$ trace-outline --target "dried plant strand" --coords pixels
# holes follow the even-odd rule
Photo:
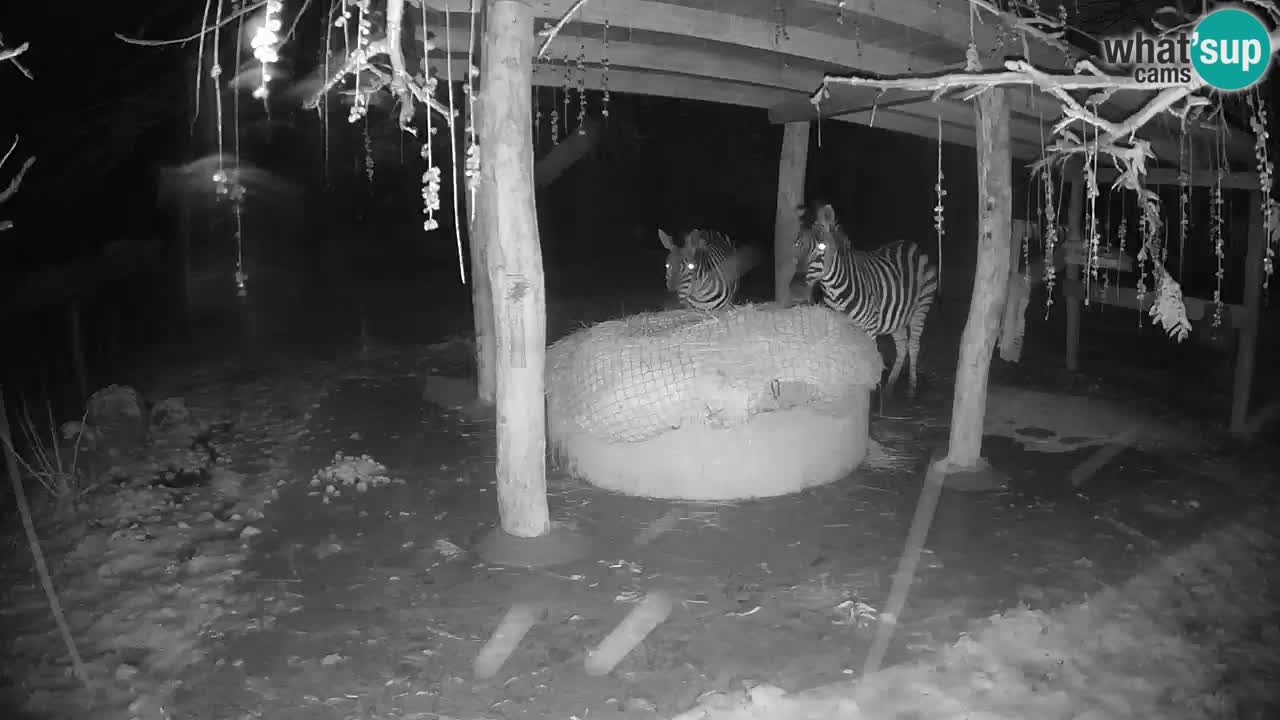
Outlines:
[[[935,192],[936,203],[933,209],[934,213],[934,224],[937,241],[938,292],[940,293],[942,284],[941,273],[942,268],[943,238],[945,234],[944,219],[944,199],[948,193],[944,187],[943,156],[942,148],[943,144],[943,126],[941,114],[937,118],[937,158]]]
[[[21,65],[15,59],[29,50],[29,42],[25,42],[13,48],[6,48],[0,47],[0,62],[10,61],[21,68]]]
[[[1255,155],[1259,181],[1261,209],[1266,246],[1263,259],[1263,289],[1267,291],[1274,269],[1274,263],[1276,236],[1276,215],[1277,205],[1271,196],[1274,174],[1274,165],[1268,154],[1269,135],[1267,107],[1256,89],[1246,96],[1251,110],[1249,121],[1255,137]]]
[[[212,4],[212,0],[205,0],[205,4],[201,18],[201,30],[196,36],[200,41],[198,46],[196,76],[194,95],[194,107],[190,125],[190,133],[194,135],[196,123],[199,117],[203,75],[204,50],[206,35],[212,28],[208,28],[208,17]],[[127,38],[117,34],[118,39],[130,42]],[[220,23],[215,23],[215,27],[220,27]],[[215,64],[216,62],[216,42],[215,44]],[[193,39],[188,37],[184,42]]]
[[[213,34],[213,59],[210,71],[210,76],[214,86],[217,142],[217,158],[218,168],[213,178],[215,185],[215,193],[219,196],[226,196],[230,190],[230,185],[224,166],[224,125],[222,95],[222,88],[219,80],[222,71],[219,59],[220,37],[222,22],[218,22],[215,26]],[[215,19],[220,19],[222,12],[223,0],[217,0]]]
[[[424,232],[432,232],[440,226],[435,216],[440,207],[441,171],[435,162],[433,145],[436,134],[436,129],[433,124],[433,113],[429,111],[425,113],[426,132],[419,155],[426,161],[426,168],[422,176],[422,189],[423,213],[426,217],[423,223]],[[437,84],[435,76],[431,76],[427,59],[432,48],[429,36],[425,2],[420,4],[420,18],[422,26],[422,46],[423,50],[421,83],[428,93],[433,95]]]
[[[539,59],[545,55],[555,38],[570,21],[582,8],[588,0],[577,0],[556,23],[538,32],[539,36],[544,38],[544,41],[535,57]]]
[[[601,82],[602,96],[601,100],[602,104],[601,116],[607,121],[609,114],[610,94],[608,82],[609,76],[609,37],[610,23],[606,14],[603,24],[603,35],[601,64],[602,68]]]
[[[256,31],[251,41],[255,58],[259,61],[261,73],[259,86],[253,91],[253,97],[265,102],[269,92],[268,88],[271,77],[271,66],[279,61],[278,49],[281,41],[279,33],[283,26],[280,16],[283,6],[282,0],[266,0],[263,21]],[[389,5],[403,2],[403,0],[388,0]]]
[[[48,567],[37,534],[17,463],[17,454],[13,446],[9,423],[2,390],[0,390],[0,440],[6,460],[6,469],[9,476],[25,534],[33,557],[35,569],[61,637],[68,651],[74,675],[86,689],[91,689],[89,676],[56,593]]]
[[[585,83],[586,79],[585,61],[586,57],[585,42],[580,45],[580,52],[577,59],[577,94],[578,106],[577,123],[577,133],[580,135],[586,135],[586,128],[585,124],[587,100]]]
[[[474,82],[479,73],[474,60],[474,51],[476,43],[476,33],[475,24],[478,14],[475,0],[470,1],[467,78],[464,85],[468,106],[466,133],[468,140],[465,161],[465,169],[467,181],[469,220],[474,223],[481,168],[475,122],[475,91]],[[454,198],[453,207],[453,216],[457,241],[456,245],[460,282],[466,284],[465,261],[462,248],[457,198],[457,175],[455,170],[451,175],[451,186]],[[456,141],[451,133],[451,155],[453,167],[457,167]]]
[[[388,54],[392,68],[392,74],[390,82],[390,91],[397,99],[399,104],[398,123],[401,130],[416,136],[416,130],[411,125],[416,107],[409,89],[412,80],[408,72],[402,48],[402,39],[404,15],[404,0],[387,0],[386,13],[386,40]],[[425,23],[423,30],[425,41],[426,29]]]
[[[203,25],[201,31],[185,37],[166,40],[147,40],[129,37],[119,33],[114,33],[116,38],[128,44],[141,46],[154,47],[187,43],[199,39],[203,45],[204,37],[211,32],[213,32],[245,15],[250,14],[266,5],[269,0],[260,0],[259,2],[249,5],[223,19],[218,20],[213,26]],[[211,0],[206,0],[206,5],[203,17],[207,18]]]

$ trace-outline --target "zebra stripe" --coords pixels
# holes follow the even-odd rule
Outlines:
[[[813,220],[801,229],[796,241],[797,256],[804,264],[806,281],[820,286],[825,306],[843,314],[873,337],[890,334],[895,346],[895,356],[886,386],[892,388],[900,377],[904,362],[909,359],[908,397],[916,395],[920,336],[937,293],[938,276],[936,267],[916,242],[896,241],[873,251],[866,252],[853,249],[846,234],[835,221],[834,213],[829,205],[819,209]]]
[[[677,246],[669,234],[659,230],[660,241],[668,251],[666,262],[666,281],[668,290],[674,293],[680,302],[690,308],[702,310],[715,310],[731,305],[738,288],[738,273],[725,273],[726,262],[735,252],[734,244],[726,234],[713,230],[697,229],[684,234],[682,245]]]

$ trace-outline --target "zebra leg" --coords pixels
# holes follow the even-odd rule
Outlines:
[[[907,351],[909,359],[908,397],[914,399],[917,391],[918,361],[921,342],[921,336],[927,316],[931,308],[931,304],[923,304],[916,311],[908,324],[909,334],[907,346]]]
[[[919,331],[913,328],[907,342],[908,366],[908,382],[907,397],[914,400],[917,394],[918,360],[920,346],[920,338]]]
[[[908,339],[908,327],[904,326],[892,332],[891,337],[894,344],[895,352],[893,364],[886,384],[885,389],[891,392],[900,376],[907,353]]]

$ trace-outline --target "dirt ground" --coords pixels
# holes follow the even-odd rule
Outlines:
[[[466,376],[469,348],[464,342],[391,347],[329,363],[278,355],[269,368],[215,369],[147,395],[179,394],[203,413],[204,441],[220,459],[201,459],[199,480],[180,488],[155,481],[154,465],[134,465],[130,478],[85,496],[76,515],[44,508],[41,537],[95,690],[78,690],[17,534],[9,542],[4,691],[33,717],[244,718],[503,718],[674,717],[709,697],[761,686],[796,692],[855,679],[875,633],[931,454],[946,442],[958,308],[943,308],[925,355],[928,385],[919,403],[892,402],[871,423],[878,450],[852,478],[784,498],[727,504],[670,503],[602,493],[553,469],[548,479],[552,514],[593,541],[588,559],[543,571],[487,567],[468,550],[495,522],[493,424],[423,401],[423,375]],[[1268,522],[1276,481],[1269,449],[1231,446],[1186,412],[1118,382],[1052,371],[1053,349],[1029,349],[1023,365],[993,368],[1003,409],[1017,418],[986,438],[985,453],[1012,480],[1008,492],[980,494],[944,492],[915,582],[884,665],[902,668],[937,664],[991,629],[989,618],[1058,613],[1122,586],[1251,511],[1254,525]],[[660,589],[678,600],[669,618],[604,678],[585,675],[582,661],[640,597]],[[493,680],[474,679],[472,661],[512,603],[534,601],[543,608],[539,620]],[[1135,417],[1150,429],[1076,489],[1067,477]],[[1220,714],[1166,714],[1162,717],[1259,717],[1278,708],[1275,691],[1237,685],[1242,700]],[[1100,399],[1051,416],[1026,390]],[[1273,673],[1276,665],[1223,657],[1215,673]],[[1248,617],[1277,626],[1270,596],[1252,598]],[[1089,718],[1150,717],[1136,701]],[[1068,713],[1035,717],[1087,717],[1067,701]],[[1198,609],[1211,627],[1218,609]]]

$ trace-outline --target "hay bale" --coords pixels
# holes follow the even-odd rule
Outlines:
[[[548,351],[548,440],[577,476],[599,486],[631,494],[682,499],[723,499],[777,495],[836,480],[858,465],[866,452],[869,393],[884,369],[874,341],[839,315],[817,305],[782,309],[768,304],[732,308],[712,313],[690,310],[643,314],[592,326],[556,342]]]

